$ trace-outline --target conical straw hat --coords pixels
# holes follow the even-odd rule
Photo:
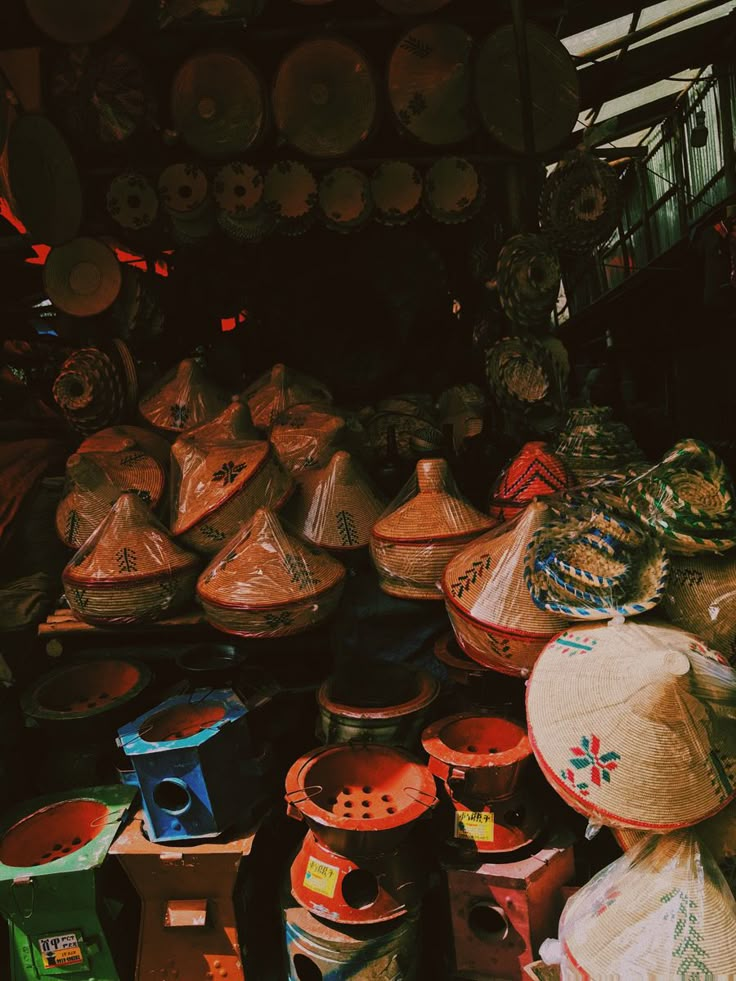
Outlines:
[[[710,851],[691,833],[679,832],[661,836],[650,836],[588,882],[567,902],[559,925],[563,956],[572,969],[564,971],[565,978],[733,978],[736,967],[736,902]]]
[[[731,661],[736,655],[736,552],[732,551],[724,555],[716,554],[701,554],[689,556],[673,555],[670,562],[670,575],[660,608],[668,620],[680,627],[696,634]]]
[[[196,556],[178,546],[135,493],[124,493],[118,499],[105,520],[65,568],[63,575],[65,591],[71,608],[80,619],[94,623],[130,623],[158,618],[172,613],[192,600],[199,561]]]
[[[492,517],[499,521],[507,521],[514,517],[536,498],[563,491],[569,486],[569,476],[563,461],[547,448],[547,444],[540,442],[530,442],[525,444],[500,475],[492,491],[489,511]]]
[[[314,403],[330,403],[333,397],[322,383],[308,376],[292,370],[283,364],[275,364],[271,370],[257,380],[244,391],[243,396],[248,402],[254,425],[263,429],[269,428],[279,415],[292,405]]]
[[[293,512],[294,525],[302,536],[322,548],[338,550],[354,550],[368,545],[372,527],[385,508],[385,502],[350,455],[343,450],[333,455],[327,466],[320,470],[307,472],[303,477]]]
[[[269,443],[265,441],[227,439],[223,441],[190,439],[186,436],[176,441],[172,448],[172,533],[180,538],[184,544],[210,556],[221,549],[225,541],[233,536],[243,522],[248,521],[259,507],[270,506],[276,510],[283,505],[291,493],[293,486],[291,479],[280,465]]]
[[[185,359],[160,380],[144,397],[139,404],[141,415],[154,427],[168,433],[181,433],[210,420],[220,413],[227,404],[227,398],[206,376],[195,360]]]
[[[58,536],[68,547],[79,548],[100,525],[122,492],[132,491],[155,510],[163,498],[165,486],[165,473],[160,464],[130,442],[128,448],[115,452],[87,452],[72,455],[67,462],[67,489],[57,508],[56,525]]]
[[[280,636],[300,632],[318,624],[336,609],[342,590],[346,570],[337,560],[287,531],[273,512],[261,507],[242,531],[221,550],[202,574],[197,584],[197,593],[209,621],[220,630],[245,636]]]
[[[256,428],[253,424],[248,405],[238,396],[234,396],[228,406],[216,417],[187,431],[183,438],[197,442],[213,441],[218,442],[258,440],[259,436]]]
[[[381,588],[391,594],[407,598],[441,600],[439,581],[443,570],[452,557],[468,542],[492,526],[493,520],[476,509],[460,495],[446,461],[439,459],[424,459],[417,463],[415,473],[386,512],[375,524],[371,536],[371,555],[378,571]]]
[[[278,416],[272,427],[269,438],[281,462],[290,473],[297,475],[326,465],[345,434],[346,420],[344,416],[327,406],[311,405],[293,405]]]
[[[100,452],[120,452],[127,451],[134,446],[142,450],[149,456],[154,458],[167,472],[169,464],[170,444],[154,432],[134,426],[121,425],[103,429],[87,437],[79,446],[77,452],[81,454]]]
[[[549,643],[538,660],[527,689],[527,711],[530,738],[538,761],[549,782],[578,810],[601,824],[666,831],[694,824],[721,810],[734,796],[736,770],[736,673],[711,655],[693,636],[671,627],[633,622],[574,627]]]

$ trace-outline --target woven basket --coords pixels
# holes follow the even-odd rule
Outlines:
[[[97,348],[84,348],[75,352],[62,364],[53,386],[53,395],[67,421],[73,428],[86,435],[121,421],[126,411],[128,380],[120,363],[116,364],[110,355]]]
[[[328,172],[320,181],[318,196],[319,212],[325,226],[336,232],[346,233],[362,227],[371,217],[373,206],[369,179],[363,172],[351,167],[340,167]]]
[[[138,623],[170,616],[192,601],[199,564],[197,557],[176,545],[167,532],[136,494],[124,493],[119,498],[104,521],[66,567],[62,576],[68,603],[77,617],[86,622],[99,625],[121,625]]]
[[[711,554],[702,554],[690,556],[672,556],[669,579],[661,604],[661,610],[672,623],[696,634],[730,660],[736,657],[736,553],[730,552],[725,555]]]
[[[400,495],[391,510],[375,523],[371,536],[371,555],[378,571],[381,588],[387,593],[405,598],[441,600],[442,596],[438,586],[442,571],[451,558],[470,541],[493,525],[491,519],[477,510],[460,496],[446,462],[439,459],[428,459],[417,462],[415,475]]]
[[[371,177],[371,190],[377,218],[383,225],[394,226],[405,225],[416,217],[420,211],[423,192],[423,181],[419,172],[409,163],[402,161],[387,161],[379,166]]]
[[[337,451],[324,469],[304,473],[292,513],[293,524],[300,535],[317,546],[332,551],[352,551],[366,547],[369,543],[373,526],[385,509],[385,502],[350,455],[344,451]]]
[[[565,491],[569,484],[569,476],[563,461],[547,448],[547,444],[540,442],[530,442],[525,444],[500,475],[492,491],[489,509],[490,516],[499,521],[508,521],[517,515],[536,498]]]
[[[118,260],[112,249],[102,241],[88,237],[78,237],[52,249],[47,258],[43,268],[43,282],[46,295],[57,308],[72,316],[85,317],[102,313],[110,307],[120,292],[122,276]]]
[[[331,408],[314,405],[293,405],[279,415],[272,426],[269,439],[280,461],[287,471],[299,479],[299,475],[306,475],[309,471],[326,466],[339,444],[343,441],[346,431],[346,418]]]
[[[591,252],[610,238],[619,223],[623,205],[621,186],[616,170],[589,151],[576,150],[564,158],[544,183],[540,197],[539,208],[540,226],[562,251],[581,254]]]
[[[612,418],[612,408],[605,406],[592,406],[571,409],[555,448],[555,453],[562,458],[577,483],[584,484],[598,477],[615,474],[627,475],[642,462],[643,457],[628,428]]]
[[[161,432],[177,435],[214,418],[228,405],[227,398],[206,376],[195,360],[185,359],[160,380],[144,397],[139,404],[140,413],[146,421]]]
[[[322,383],[308,376],[292,370],[283,364],[275,364],[272,369],[249,386],[243,393],[243,397],[248,403],[254,425],[261,429],[268,429],[281,413],[292,406],[303,404],[329,404],[332,400],[331,394]]]
[[[235,220],[252,213],[263,203],[263,176],[254,166],[237,161],[225,165],[216,174],[213,185],[214,197],[218,210]]]
[[[692,833],[681,832],[662,836],[650,836],[583,886],[566,904],[560,923],[560,938],[566,963],[564,978],[732,978],[736,961],[736,901],[707,847]]]
[[[458,157],[443,157],[432,164],[425,177],[423,195],[423,203],[426,211],[433,219],[444,224],[453,224],[465,222],[474,217],[482,208],[485,198],[484,184],[478,171],[468,160]]]
[[[108,515],[121,493],[132,491],[154,510],[163,501],[165,485],[165,472],[158,462],[131,443],[129,448],[116,452],[97,452],[72,455],[67,462],[67,489],[57,508],[56,527],[59,538],[70,548],[80,548]]]
[[[215,213],[208,178],[202,169],[190,163],[176,163],[165,168],[159,176],[158,188],[162,203],[169,219],[174,238],[179,244],[193,244],[207,237],[215,227]]]
[[[736,775],[736,736],[728,707],[736,695],[736,673],[696,639],[676,628],[636,622],[606,625],[589,624],[568,630],[546,647],[536,664],[527,691],[527,714],[533,749],[548,781],[563,794],[570,805],[600,824],[664,831],[690,826],[721,810],[733,798]]]
[[[561,278],[561,271],[558,256],[548,240],[538,234],[522,234],[512,237],[503,247],[499,255],[497,270],[498,295],[503,311],[509,320],[523,327],[532,327],[547,322],[558,298]]]
[[[159,208],[159,201],[155,188],[143,174],[135,172],[125,172],[115,176],[109,184],[106,196],[106,206],[109,216],[122,228],[138,231],[152,227],[157,219]]]
[[[310,170],[301,162],[292,160],[276,162],[266,173],[264,183],[264,207],[271,212],[276,220],[276,229],[284,234],[293,235],[303,234],[315,221],[318,198],[318,187],[316,179]]]
[[[277,637],[299,633],[318,625],[336,610],[342,593],[345,570],[335,559],[287,531],[272,511],[262,507],[236,537],[225,545],[201,576],[197,585],[197,594],[210,623],[226,632],[249,637]]]

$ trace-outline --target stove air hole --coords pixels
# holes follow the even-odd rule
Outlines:
[[[372,873],[362,869],[354,869],[345,876],[342,883],[342,894],[347,905],[354,909],[365,909],[372,905],[378,897],[379,893],[378,881]]]

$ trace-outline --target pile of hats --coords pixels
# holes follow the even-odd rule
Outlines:
[[[731,660],[736,656],[736,553],[732,550],[725,554],[713,553],[701,553],[685,556],[675,554],[671,556],[669,581],[661,602],[661,610],[671,622],[698,635],[708,644]]]
[[[160,379],[139,402],[139,410],[142,417],[159,432],[173,436],[211,420],[227,406],[228,400],[222,391],[206,375],[199,363],[193,359],[185,359]]]
[[[544,183],[541,194],[539,208],[540,226],[561,251],[573,253],[587,253],[606,242],[619,224],[623,206],[623,197],[618,175],[614,168],[587,150],[575,150],[564,158]]]
[[[375,458],[382,460],[393,457],[415,461],[419,456],[435,453],[442,449],[444,440],[436,415],[431,397],[416,393],[410,393],[381,400],[373,407],[365,409],[361,414],[361,420],[364,424],[369,450]]]
[[[269,439],[280,461],[287,471],[297,476],[311,469],[325,466],[334,452],[344,441],[348,424],[345,414],[327,405],[311,404],[298,404],[291,406],[278,415],[270,430]]]
[[[492,491],[489,508],[490,515],[500,522],[508,521],[517,516],[530,503],[537,498],[564,491],[569,485],[569,476],[563,461],[547,448],[547,444],[538,441],[526,443],[499,476]]]
[[[565,463],[576,481],[581,484],[604,475],[619,475],[628,476],[640,469],[643,461],[643,456],[628,428],[624,424],[614,420],[612,408],[605,406],[590,406],[571,409],[564,427],[558,439],[555,452]]]
[[[561,279],[561,271],[558,256],[548,239],[539,234],[519,234],[511,238],[502,248],[498,259],[497,272],[497,285],[501,306],[509,320],[525,328],[530,328],[547,323],[558,297]]]
[[[131,412],[137,398],[137,373],[135,364],[125,343],[116,339],[107,351],[97,348],[85,348],[77,350],[64,362],[53,385],[53,396],[69,424],[83,434],[90,434],[121,421]]]
[[[248,404],[254,425],[261,429],[269,429],[276,419],[286,410],[293,406],[303,404],[322,404],[329,405],[332,401],[331,393],[320,381],[294,370],[279,362],[244,390],[243,397]]]
[[[679,442],[667,453],[660,463],[645,472],[639,479],[630,481],[623,489],[624,499],[635,515],[671,551],[684,554],[725,551],[736,545],[736,510],[734,506],[734,488],[724,464],[710,448],[700,441],[687,439]]]

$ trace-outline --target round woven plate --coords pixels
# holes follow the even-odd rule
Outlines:
[[[173,81],[171,93],[171,109],[174,126],[188,145],[205,156],[212,157],[242,153],[256,144],[262,135],[266,119],[266,101],[263,83],[255,69],[241,56],[229,52],[211,51],[194,55],[181,66]]]
[[[331,37],[311,39],[297,46],[283,60],[278,70],[273,93],[273,107],[277,127],[286,141],[306,154],[317,157],[333,157],[347,154],[367,139],[374,125],[377,103],[376,83],[369,65],[363,53],[349,41]]]
[[[52,245],[62,244],[77,235],[82,218],[82,192],[76,165],[67,145],[56,127],[45,117],[39,114],[25,113],[15,120],[8,138],[8,177],[17,212],[34,241]]]
[[[158,213],[159,201],[155,189],[143,174],[127,172],[116,176],[109,186],[106,198],[107,211],[117,224],[124,228],[137,230],[149,227],[155,222]]]
[[[369,181],[365,174],[355,168],[341,167],[328,172],[320,182],[318,196],[320,214],[328,228],[342,233],[361,227],[369,220],[373,207]]]
[[[120,266],[116,256],[105,243],[97,239],[80,237],[52,249],[43,268],[43,281],[46,294],[57,308],[73,316],[84,317],[98,314],[109,308],[119,294],[122,279]]]
[[[194,164],[190,163],[178,163],[167,166],[161,173],[158,180],[158,190],[162,204],[169,212],[178,217],[185,217],[200,208],[208,200],[209,184],[207,176],[203,170]]]
[[[67,0],[61,3],[56,0],[25,0],[26,6],[32,19],[43,32],[55,40],[65,44],[85,43],[93,41],[105,36],[115,29],[125,16],[131,4],[131,0]]]
[[[425,209],[432,218],[443,223],[452,224],[466,221],[474,216],[483,204],[484,196],[484,189],[479,173],[469,161],[458,157],[445,157],[436,161],[427,172],[424,183],[424,201]]]
[[[377,168],[371,179],[371,188],[378,220],[384,224],[398,226],[406,224],[419,213],[423,192],[423,182],[421,174],[411,164],[401,161],[388,161]]]
[[[288,234],[302,234],[315,219],[315,210],[318,198],[317,182],[310,170],[301,162],[290,160],[277,162],[267,172],[264,183],[264,205],[276,217],[278,230]]]
[[[540,226],[564,252],[584,253],[607,241],[618,225],[623,205],[620,181],[615,169],[589,152],[576,151],[564,159],[545,181],[540,196],[539,210]]]
[[[470,61],[473,44],[472,36],[456,25],[435,22],[413,27],[396,45],[390,60],[388,76],[388,93],[395,116],[405,130],[423,143],[439,146],[457,143],[471,136],[475,128],[471,110],[471,70]]]
[[[261,204],[263,196],[263,177],[259,170],[248,164],[236,161],[227,164],[216,173],[213,186],[215,202],[219,210],[231,217],[236,218],[250,213]]]
[[[532,23],[527,23],[527,41],[532,93],[535,152],[546,152],[558,146],[572,131],[577,120],[580,104],[578,81],[575,63],[561,41]],[[490,35],[481,46],[477,60],[475,77],[477,105],[485,128],[499,144],[518,153],[525,150],[515,35],[513,25],[505,25]]]

